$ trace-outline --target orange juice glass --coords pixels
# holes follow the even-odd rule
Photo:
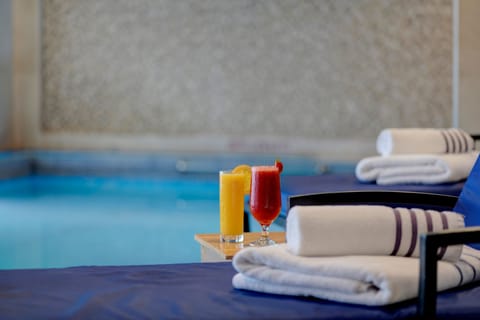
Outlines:
[[[243,242],[244,234],[243,236],[244,202],[244,175],[240,173],[233,173],[230,171],[220,171],[219,176],[220,202],[220,240],[223,242],[231,242],[236,243]]]

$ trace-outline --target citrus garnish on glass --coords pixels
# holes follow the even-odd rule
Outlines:
[[[244,194],[246,195],[250,194],[251,174],[251,168],[250,166],[245,164],[242,164],[237,166],[232,170],[232,174],[233,173],[239,174],[240,173],[244,175]]]

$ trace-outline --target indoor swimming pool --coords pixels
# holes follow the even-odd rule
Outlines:
[[[27,163],[32,174],[0,179],[0,269],[49,268],[88,265],[137,265],[200,262],[200,248],[193,236],[198,233],[217,233],[219,229],[218,176],[215,170],[222,166],[227,168],[232,165],[224,160],[221,164],[207,159],[190,159],[182,162],[164,157],[152,167],[152,160],[134,158],[99,155],[76,155],[60,153],[37,153],[26,160],[22,158],[9,159],[10,171],[18,169],[21,163]],[[285,159],[292,173],[304,172],[310,175],[314,170],[311,162]],[[180,173],[164,173],[162,167],[176,166],[176,170],[185,169]],[[260,231],[253,218],[250,224],[252,231]],[[200,174],[198,169],[208,163],[211,168]],[[283,231],[283,226],[273,225],[271,231]],[[233,163],[255,161],[247,159],[232,159]],[[260,164],[269,159],[256,159]],[[120,167],[129,168],[130,175]],[[192,172],[186,174],[187,165]],[[105,168],[111,169],[107,175]]]
[[[1,194],[0,199],[0,269],[58,267],[82,265],[120,265],[194,262],[199,261],[199,247],[194,241],[194,233],[213,233],[218,231],[218,183],[212,180],[194,181],[157,179],[153,180],[110,178],[33,176],[0,183]]]

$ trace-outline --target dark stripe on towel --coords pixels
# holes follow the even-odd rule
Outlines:
[[[446,215],[442,212],[440,212],[441,222],[442,220],[442,226],[443,230],[449,229],[448,228],[448,221]],[[443,259],[444,256],[446,252],[447,247],[441,247],[439,250],[438,255],[438,259]]]
[[[416,247],[418,234],[418,225],[416,216],[415,212],[411,209],[409,209],[410,218],[412,227],[411,241],[410,246],[405,256],[410,257],[413,253]]]
[[[459,280],[458,286],[462,285],[463,281],[464,278],[463,273],[461,269],[458,265],[458,262],[454,264],[455,267],[459,273],[460,277],[460,282]]]
[[[455,132],[457,136],[457,138],[461,147],[459,149],[459,153],[469,152],[468,151],[468,142],[464,134],[464,132],[458,129],[455,129]]]
[[[445,130],[441,130],[440,133],[441,133],[443,138],[444,138],[445,144],[445,152],[448,153],[449,153],[450,150],[449,143]]]
[[[449,130],[453,140],[456,145],[457,146],[458,146],[458,150],[456,150],[457,148],[455,148],[455,151],[453,152],[457,153],[461,150],[463,146],[462,145],[456,130],[455,129],[451,129]]]
[[[425,215],[427,226],[427,230],[428,232],[432,232],[433,230],[433,226],[432,217],[429,209],[425,211]]]
[[[455,139],[457,142],[458,146],[458,150],[455,151],[458,153],[464,152],[465,146],[463,145],[463,141],[461,137],[462,137],[461,133],[456,129],[452,129],[451,131],[452,135]]]
[[[470,151],[470,147],[469,140],[468,140],[465,132],[463,131],[459,131],[460,134],[465,146],[463,150],[461,151],[465,152],[469,152]]]
[[[466,260],[462,259],[459,260],[463,262],[467,265],[472,269],[473,275],[472,280],[470,281],[474,281],[476,278],[476,272],[475,268],[471,263]]]
[[[457,147],[455,139],[455,135],[452,131],[448,130],[446,131],[448,132],[446,132],[448,136],[451,140],[452,146],[452,150],[450,150],[454,153],[458,152],[456,151]]]
[[[398,252],[400,247],[402,236],[402,226],[401,215],[397,208],[393,209],[394,217],[395,215],[396,231],[395,242],[393,250],[391,254],[392,255],[396,255]]]

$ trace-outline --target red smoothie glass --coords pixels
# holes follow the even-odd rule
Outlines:
[[[275,166],[253,166],[251,169],[251,182],[250,205],[251,212],[253,216],[261,226],[262,230],[261,238],[249,244],[252,246],[266,246],[276,244],[273,240],[269,238],[269,229],[271,224],[278,216],[280,212],[281,206],[280,177],[280,170]]]

